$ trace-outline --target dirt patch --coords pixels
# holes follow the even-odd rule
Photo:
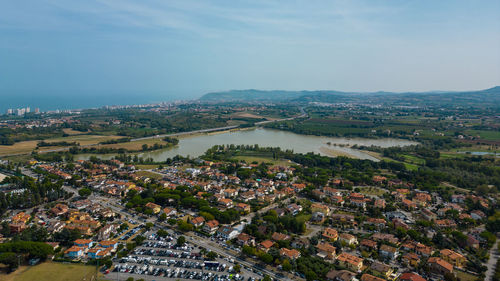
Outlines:
[[[357,160],[357,157],[351,154],[344,152],[332,149],[331,149],[324,147],[320,147],[320,149],[319,149],[321,152],[333,157],[343,156],[352,158],[356,158]]]

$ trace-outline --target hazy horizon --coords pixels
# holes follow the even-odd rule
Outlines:
[[[0,4],[0,89],[2,107],[16,107],[19,100],[33,101],[50,99],[100,103],[108,100],[120,104],[126,101],[162,101],[197,98],[206,93],[234,89],[316,90],[320,89],[353,92],[405,92],[481,90],[500,85],[500,2],[494,1],[311,1],[167,1],[144,2],[108,0],[81,1],[44,0],[30,2],[8,1]]]

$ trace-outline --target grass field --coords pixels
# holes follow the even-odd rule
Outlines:
[[[413,164],[421,165],[425,164],[425,160],[416,156],[412,155],[404,154],[402,155],[405,159],[405,162]]]
[[[269,157],[259,156],[236,156],[232,158],[239,160],[243,160],[247,162],[246,163],[258,162],[260,163],[264,162],[265,163],[271,163],[274,165],[287,166],[291,165],[291,162],[287,160],[276,160]]]
[[[310,220],[312,216],[313,215],[308,215],[305,214],[297,216],[297,221],[300,222],[306,222],[310,221]]]
[[[146,164],[142,165],[139,164],[134,166],[138,169],[154,169],[159,167],[161,165],[151,165],[153,164],[149,165]]]
[[[469,273],[464,272],[459,270],[456,270],[455,272],[458,279],[462,281],[475,281],[479,279],[478,276],[473,275]]]
[[[161,179],[162,177],[162,176],[156,173],[155,173],[148,171],[138,171],[134,173],[140,176],[144,176],[154,179]]]
[[[380,160],[384,160],[387,161],[400,163],[404,164],[407,170],[418,170],[419,166],[417,165],[405,162],[398,161],[387,157],[383,157],[380,153],[369,151],[363,150],[363,152],[368,154]]]
[[[78,264],[65,264],[59,263],[47,262],[34,266],[26,267],[22,267],[15,272],[8,275],[0,275],[0,280],[7,281],[30,281],[34,280],[41,281],[69,281],[92,280],[94,274],[95,276],[95,267]]]

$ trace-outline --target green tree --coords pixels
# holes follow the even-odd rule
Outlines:
[[[285,259],[282,264],[282,269],[285,271],[290,271],[292,269],[292,265],[290,263],[288,259]]]
[[[148,231],[155,225],[151,222],[147,222],[145,225],[145,229]]]
[[[217,257],[218,256],[217,253],[216,253],[212,251],[208,252],[210,253],[206,253],[208,254],[206,255],[209,260],[215,260]]]
[[[161,221],[165,221],[167,219],[167,215],[164,213],[163,213],[159,216],[159,220]]]
[[[273,261],[273,256],[267,253],[262,253],[259,257],[263,262],[267,264],[271,264]]]
[[[239,264],[235,264],[235,266],[233,268],[236,273],[239,273],[241,270],[241,266]]]
[[[81,188],[78,192],[79,195],[83,197],[87,197],[91,195],[92,191],[90,189],[86,188]]]
[[[183,236],[179,236],[177,239],[177,245],[180,246],[184,245],[186,241],[186,238]]]

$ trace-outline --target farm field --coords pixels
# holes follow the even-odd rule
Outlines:
[[[71,142],[76,142],[80,144],[81,146],[86,145],[91,145],[96,144],[100,142],[121,138],[120,136],[116,136],[96,135],[75,135],[71,136],[44,140],[46,141],[44,142],[58,142],[62,141]]]
[[[71,129],[72,128],[65,128],[64,130],[63,128],[63,132],[66,134],[71,135],[78,135],[86,133],[84,132],[83,132]]]
[[[35,149],[38,142],[39,141],[25,141],[21,142],[18,142],[13,145],[0,145],[0,156],[5,155],[25,154],[29,153],[34,149]]]
[[[48,139],[44,142],[59,142],[63,141],[70,142],[76,142],[83,146],[84,145],[92,145],[97,144],[100,142],[120,138],[119,136],[88,135],[74,135],[72,136]],[[0,156],[5,155],[28,154],[37,147],[38,140],[34,140],[30,141],[25,141],[16,143],[13,145],[0,145]],[[54,147],[43,147],[39,149],[40,151],[56,149],[61,147],[52,146]]]
[[[466,133],[472,135],[478,135],[484,140],[494,140],[496,141],[500,139],[500,131],[496,131],[480,130],[467,130]]]

